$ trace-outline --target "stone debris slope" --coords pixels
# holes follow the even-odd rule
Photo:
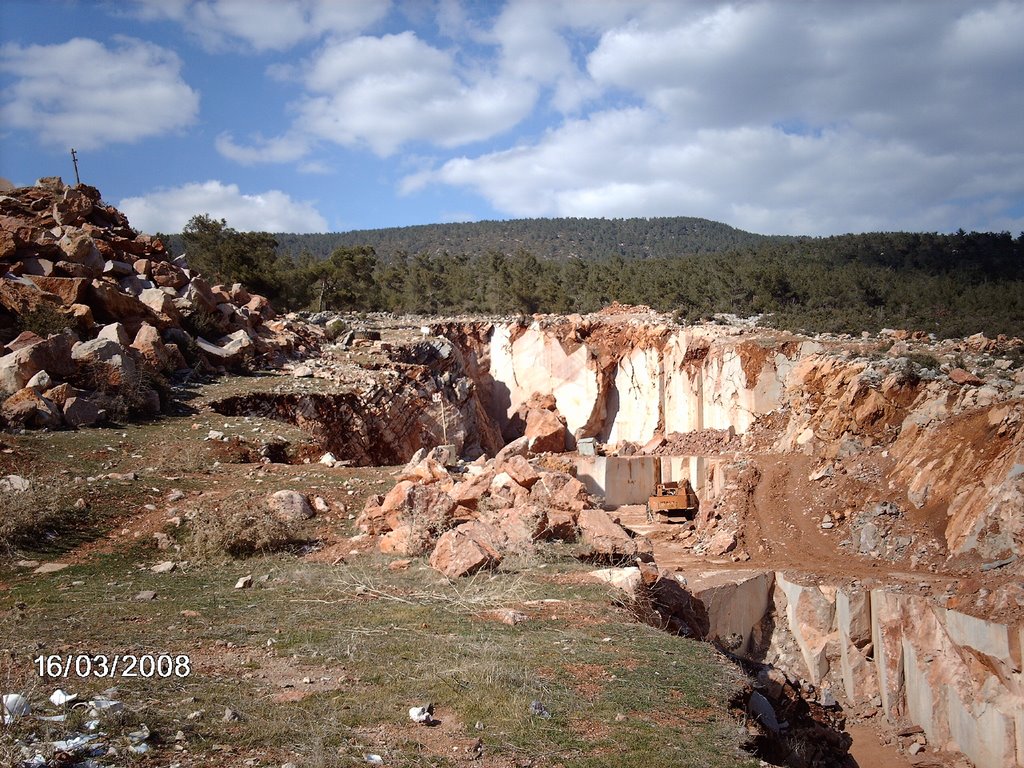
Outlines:
[[[0,421],[9,428],[48,428],[89,426],[113,417],[157,415],[167,404],[167,379],[179,372],[241,370],[257,365],[278,365],[293,353],[310,349],[316,339],[308,327],[278,317],[265,297],[249,293],[242,285],[212,285],[189,269],[185,257],[171,258],[160,240],[134,231],[123,214],[101,201],[99,191],[87,185],[67,186],[57,176],[0,195],[0,395]]]

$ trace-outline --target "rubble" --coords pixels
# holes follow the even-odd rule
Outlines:
[[[123,214],[101,201],[99,191],[86,185],[67,186],[57,177],[41,180],[36,186],[9,190],[0,200],[0,330],[0,362],[0,426],[16,429],[50,429],[96,425],[114,416],[152,416],[165,406],[159,391],[176,372],[244,370],[256,365],[280,365],[303,344],[309,352],[318,336],[300,323],[277,320],[265,298],[247,293],[241,286],[211,286],[177,259],[171,260],[162,241],[133,231]],[[217,334],[211,341],[195,331],[193,319],[202,315]],[[59,386],[75,387],[77,394],[55,402],[44,391]]]
[[[404,467],[396,484],[386,495],[369,498],[355,525],[365,533],[380,536],[379,549],[384,553],[407,557],[430,553],[430,565],[452,579],[499,565],[508,554],[529,554],[540,541],[552,539],[579,543],[581,558],[616,563],[627,559],[650,556],[650,542],[633,535],[593,504],[583,485],[568,474],[540,469],[518,454],[472,463],[454,475],[427,454],[417,464]]]

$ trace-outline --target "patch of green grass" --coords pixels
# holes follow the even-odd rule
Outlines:
[[[456,765],[464,761],[451,748],[482,737],[488,757],[585,768],[663,765],[684,766],[754,766],[756,761],[738,752],[736,730],[727,713],[727,702],[737,683],[737,674],[707,646],[640,626],[611,604],[603,588],[551,576],[580,568],[570,564],[524,572],[483,575],[453,585],[419,561],[407,572],[390,573],[379,559],[367,556],[354,566],[327,566],[276,555],[217,565],[188,566],[170,574],[152,574],[147,566],[166,556],[142,545],[46,576],[0,572],[10,589],[0,594],[0,637],[6,638],[0,678],[10,690],[31,685],[40,704],[54,687],[94,694],[112,685],[110,680],[39,681],[31,666],[38,653],[189,653],[194,673],[186,678],[113,680],[134,721],[145,722],[167,746],[181,729],[191,754],[212,754],[213,745],[231,746],[231,766],[250,756],[314,766],[355,765],[367,751],[384,755],[388,765]],[[407,720],[407,708],[433,700],[442,724],[429,733]],[[513,627],[489,617],[488,610],[510,607],[531,617]],[[276,702],[274,696],[303,690],[303,677],[317,682],[324,676],[331,680],[297,701]],[[553,716],[543,720],[528,713],[531,700],[541,700]],[[257,579],[253,589],[234,590],[235,579],[251,572]],[[146,588],[158,592],[155,601],[136,602],[132,597]],[[222,722],[226,706],[243,714],[240,722]]]

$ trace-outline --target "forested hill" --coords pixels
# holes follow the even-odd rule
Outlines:
[[[690,217],[615,219],[573,218],[531,219],[426,225],[320,234],[274,234],[281,253],[297,256],[305,251],[318,259],[326,259],[338,247],[372,246],[380,258],[388,260],[397,255],[479,254],[496,252],[508,255],[524,250],[544,260],[572,258],[591,260],[617,256],[627,259],[669,257],[684,254],[707,254],[788,241],[794,238],[752,234],[715,221]]]

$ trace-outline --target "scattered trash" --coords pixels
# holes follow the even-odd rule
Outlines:
[[[77,694],[69,694],[58,688],[48,699],[56,706],[63,706],[67,704],[74,703],[78,698]]]
[[[29,715],[31,711],[30,705],[27,699],[22,695],[15,693],[10,693],[3,696],[2,704],[3,722],[6,724],[13,722],[16,718]]]
[[[97,696],[87,702],[89,708],[89,713],[91,717],[98,717],[100,713],[114,714],[124,710],[124,705],[119,701],[107,698],[106,696]]]
[[[251,587],[253,582],[253,578],[251,574],[242,577],[237,580],[234,586],[235,589],[245,589]]]
[[[365,762],[373,764],[383,764],[384,762],[383,758],[380,755],[369,753],[363,755]]]
[[[429,726],[435,723],[433,717],[434,705],[430,703],[425,706],[417,707],[411,707],[409,710],[409,718],[414,722],[421,723]]]
[[[542,702],[538,700],[533,700],[530,705],[529,710],[531,715],[545,719],[551,719],[551,714]]]

